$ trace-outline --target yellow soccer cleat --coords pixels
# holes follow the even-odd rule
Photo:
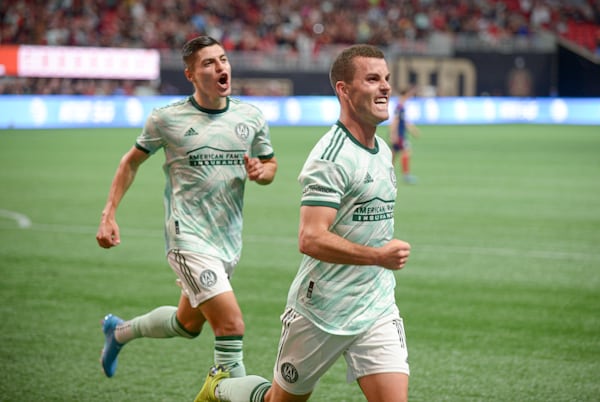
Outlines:
[[[219,365],[210,368],[209,372],[202,388],[196,397],[194,402],[221,402],[215,395],[215,390],[220,381],[225,378],[229,378],[230,374],[223,366]]]

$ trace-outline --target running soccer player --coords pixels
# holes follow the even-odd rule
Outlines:
[[[207,321],[214,334],[214,362],[227,368],[232,377],[244,376],[243,349],[244,324],[242,314],[230,282],[242,248],[242,209],[246,179],[264,185],[273,182],[277,168],[266,119],[258,108],[231,97],[231,67],[222,44],[210,37],[201,36],[187,42],[182,50],[186,78],[193,84],[194,94],[184,100],[153,110],[134,146],[123,156],[114,177],[102,215],[96,238],[101,247],[110,248],[120,244],[120,234],[116,219],[117,208],[134,179],[141,164],[162,148],[165,155],[164,171],[166,178],[164,196],[166,253],[168,262],[178,278],[181,294],[177,306],[161,306],[145,314],[126,320],[110,314],[104,318],[102,328],[106,340],[100,358],[105,375],[112,378],[117,367],[117,356],[125,344],[137,338],[196,338]]]
[[[406,114],[406,103],[414,94],[414,89],[405,89],[400,92],[398,100],[390,126],[390,139],[392,147],[392,163],[395,164],[398,158],[400,162],[400,168],[402,175],[403,181],[408,184],[416,184],[417,180],[411,173],[411,162],[412,150],[409,136],[411,135],[416,137],[420,134],[418,128],[413,124],[407,121]]]
[[[405,267],[411,248],[407,242],[394,238],[394,210],[397,191],[396,178],[391,160],[391,150],[384,140],[376,134],[377,125],[389,118],[388,108],[391,89],[387,64],[381,51],[371,45],[355,45],[344,50],[335,60],[330,71],[330,80],[341,106],[340,118],[312,149],[299,175],[299,181],[303,189],[300,209],[299,248],[304,255],[301,264],[289,290],[286,308],[281,317],[283,323],[272,383],[257,375],[230,379],[227,369],[220,366],[212,367],[195,402],[303,402],[308,400],[319,380],[340,356],[344,356],[348,367],[347,381],[356,381],[368,401],[405,402],[408,398],[409,365],[403,322],[395,301],[395,272]]]

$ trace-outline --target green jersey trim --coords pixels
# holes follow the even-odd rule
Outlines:
[[[337,210],[339,209],[340,205],[339,203],[329,202],[323,201],[307,200],[301,202],[301,206],[322,206],[329,207],[333,208]]]
[[[192,94],[189,98],[189,99],[192,105],[197,109],[205,113],[212,114],[218,114],[226,112],[229,108],[230,99],[228,96],[226,99],[226,106],[222,109],[208,109],[203,107],[198,104],[193,95]]]
[[[273,158],[274,157],[274,153],[271,153],[267,155],[260,155],[257,157],[261,160],[268,160]]]
[[[151,151],[145,148],[138,143],[136,141],[135,146],[136,148],[143,152],[150,155]]]
[[[346,130],[345,133],[343,127],[338,127],[335,131],[333,136],[329,143],[325,148],[321,156],[321,159],[325,160],[335,161],[340,151],[343,147],[344,142],[347,137],[351,137]]]
[[[379,197],[374,197],[370,199],[363,202],[359,202],[355,203],[355,205],[359,205],[368,204],[372,202],[373,201],[378,200],[384,203],[395,203],[395,201],[394,199],[388,200],[383,199]]]
[[[377,154],[379,151],[379,144],[377,140],[377,138],[375,138],[375,144],[374,148],[369,148],[360,143],[340,121],[338,119],[337,124],[341,130],[343,130],[352,142],[366,151],[372,154]]]

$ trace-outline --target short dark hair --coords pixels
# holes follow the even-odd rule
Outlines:
[[[329,75],[330,79],[330,83],[335,93],[335,86],[338,81],[350,82],[353,78],[356,70],[353,60],[357,57],[377,58],[384,59],[385,57],[384,53],[378,48],[374,46],[365,44],[358,44],[344,49],[337,57],[333,63]]]
[[[191,67],[195,61],[196,53],[200,50],[206,47],[214,45],[218,45],[222,47],[221,43],[215,39],[209,36],[200,36],[190,40],[183,45],[182,50],[182,55],[183,61],[186,67]]]

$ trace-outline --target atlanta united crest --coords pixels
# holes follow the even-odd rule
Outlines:
[[[298,379],[299,376],[296,368],[290,363],[286,362],[281,365],[281,374],[285,381],[289,383],[295,383]]]
[[[250,132],[250,131],[249,127],[245,124],[244,123],[240,123],[236,125],[235,130],[236,134],[239,138],[243,140],[247,140],[249,136]]]
[[[199,280],[202,286],[206,288],[210,288],[214,286],[216,284],[217,280],[217,275],[211,270],[204,270],[200,275]]]

